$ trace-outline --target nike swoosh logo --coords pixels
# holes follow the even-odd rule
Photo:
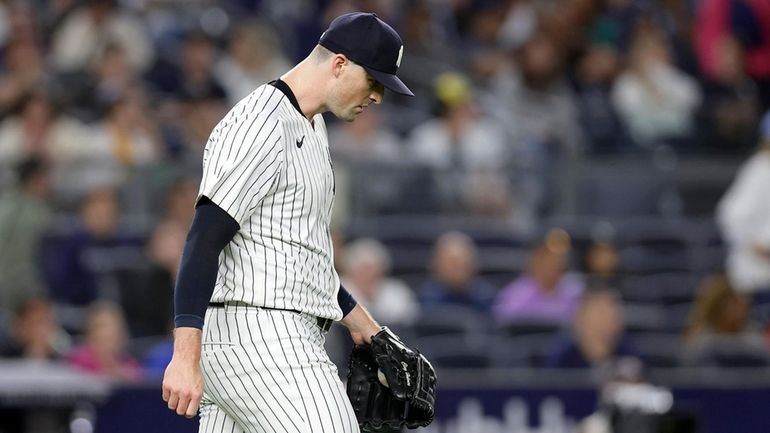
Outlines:
[[[300,140],[296,140],[296,142],[297,148],[301,148],[303,144],[304,140],[305,137],[303,136]]]

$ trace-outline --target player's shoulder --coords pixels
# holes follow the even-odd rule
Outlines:
[[[273,118],[279,121],[284,115],[283,105],[284,94],[270,84],[263,84],[250,93],[235,105],[231,111],[235,116],[242,117],[256,117]]]
[[[285,118],[282,98],[282,94],[269,84],[265,84],[256,89],[233,106],[230,110],[220,121],[213,131],[212,136],[219,137],[223,132],[230,131],[234,128],[238,129],[238,125],[249,125],[249,131],[280,131]],[[259,126],[268,126],[266,128]]]

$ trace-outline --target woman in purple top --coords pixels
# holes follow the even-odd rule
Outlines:
[[[579,298],[584,288],[583,282],[577,277],[568,273],[569,238],[559,240],[549,239],[533,248],[526,272],[503,289],[496,298],[493,309],[497,319],[502,322],[523,320],[552,321],[565,322],[570,320],[576,309]]]

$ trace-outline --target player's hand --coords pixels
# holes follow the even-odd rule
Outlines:
[[[190,362],[173,357],[165,371],[162,388],[163,390],[163,400],[167,402],[169,409],[175,411],[178,415],[193,418],[197,413],[203,392],[203,379],[198,362]]]
[[[174,352],[172,359],[165,371],[162,387],[163,400],[168,403],[168,409],[175,411],[178,415],[190,418],[196,416],[203,393],[204,384],[200,366],[201,336],[201,330],[193,328],[177,328],[175,331]]]
[[[361,304],[357,304],[350,313],[341,320],[342,324],[346,326],[350,332],[352,338],[355,345],[369,344],[373,335],[377,334],[381,329],[380,325],[374,320],[366,309]]]

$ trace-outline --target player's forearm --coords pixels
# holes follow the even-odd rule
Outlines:
[[[200,359],[201,354],[202,332],[200,329],[191,327],[179,327],[174,330],[174,351],[173,356],[180,360],[190,361],[196,364]]]
[[[341,323],[349,329],[351,336],[356,344],[367,344],[371,342],[371,337],[380,331],[381,327],[374,319],[365,307],[358,303],[342,320]]]
[[[206,309],[215,285],[218,269],[218,258],[221,251],[231,240],[239,228],[237,222],[213,202],[203,201],[197,208],[184,249],[174,294],[175,312],[175,326],[182,327],[202,328]]]

